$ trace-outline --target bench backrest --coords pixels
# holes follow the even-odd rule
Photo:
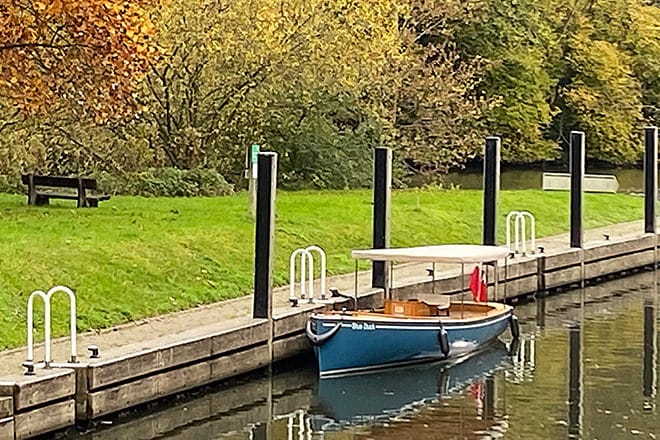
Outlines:
[[[77,188],[81,187],[85,189],[97,189],[97,183],[96,179],[90,178],[65,177],[63,176],[50,176],[32,175],[33,183],[36,186],[67,187],[65,188]],[[21,178],[23,184],[28,185],[30,184],[30,175],[22,175]]]

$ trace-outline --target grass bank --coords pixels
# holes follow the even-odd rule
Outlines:
[[[26,301],[30,292],[60,284],[70,286],[78,295],[78,327],[82,331],[106,327],[145,317],[170,312],[247,294],[251,291],[254,237],[253,222],[247,217],[247,194],[213,198],[164,198],[114,197],[96,209],[76,209],[66,202],[48,207],[27,207],[25,196],[0,195],[0,349],[18,346],[25,343]],[[277,205],[276,262],[275,283],[281,285],[288,282],[288,256],[293,249],[314,243],[323,247],[328,252],[328,271],[333,274],[350,272],[354,264],[349,255],[350,249],[369,247],[371,242],[371,191],[343,192],[279,192]],[[407,246],[438,243],[479,243],[481,238],[481,192],[464,190],[394,191],[392,213],[392,246]],[[536,191],[505,191],[500,194],[500,240],[504,240],[504,216],[512,209],[532,211],[537,219],[537,236],[548,236],[568,229],[568,194]],[[585,223],[587,228],[642,218],[642,198],[625,195],[588,194],[585,198]],[[68,323],[65,307],[55,305],[54,334],[65,334]]]

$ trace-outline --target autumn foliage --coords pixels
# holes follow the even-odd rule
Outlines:
[[[158,0],[2,0],[0,7],[0,98],[30,114],[60,104],[68,104],[78,115],[90,116],[98,121],[130,113],[133,106],[132,95],[135,83],[147,69],[150,61],[157,56],[151,41],[154,31],[145,8]]]
[[[642,125],[658,125],[660,86],[660,6],[647,0],[596,0],[576,4],[553,0],[273,0],[0,0],[0,177],[35,169],[55,174],[108,173],[116,175],[166,167],[182,170],[215,169],[232,183],[242,184],[245,148],[255,143],[280,154],[278,169],[282,188],[341,188],[371,185],[371,152],[376,145],[393,148],[400,182],[438,182],[448,169],[459,167],[482,154],[484,135],[501,135],[504,161],[522,163],[563,159],[569,132],[576,129],[587,133],[588,157],[615,164],[635,163],[640,157]]]

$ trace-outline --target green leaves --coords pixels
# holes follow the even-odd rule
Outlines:
[[[658,124],[656,108],[660,94],[659,72],[660,46],[660,9],[638,0],[598,0],[585,4],[568,4],[555,0],[507,2],[500,0],[486,0],[468,25],[457,30],[457,42],[466,56],[481,56],[487,58],[487,74],[480,85],[486,96],[500,100],[487,114],[488,132],[504,136],[504,160],[519,162],[543,160],[557,158],[556,140],[565,147],[569,131],[574,129],[585,130],[588,140],[587,154],[591,157],[616,164],[633,163],[639,159],[641,144],[638,137],[643,124]]]

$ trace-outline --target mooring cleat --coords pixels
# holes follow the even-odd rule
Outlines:
[[[89,358],[91,359],[95,359],[100,358],[100,351],[97,345],[89,345],[87,348],[87,349],[90,353]]]
[[[27,369],[26,370],[23,375],[31,376],[36,375],[34,362],[30,361],[26,361],[22,363],[22,366]]]

